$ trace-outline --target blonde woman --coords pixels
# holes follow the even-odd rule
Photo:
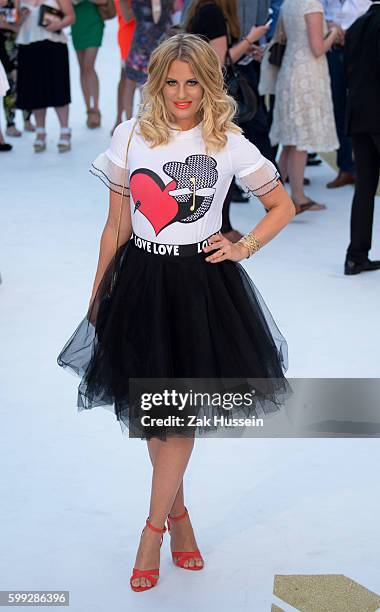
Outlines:
[[[201,570],[204,564],[184,501],[184,474],[193,449],[195,433],[205,432],[186,423],[143,422],[146,414],[128,393],[128,379],[160,378],[170,387],[170,379],[216,379],[229,391],[238,377],[244,389],[250,388],[248,378],[260,378],[265,382],[252,406],[239,406],[236,401],[228,411],[229,416],[255,416],[260,405],[264,415],[277,410],[290,389],[283,372],[287,369],[287,346],[262,298],[239,263],[275,237],[294,217],[294,205],[280,182],[276,170],[244,136],[233,122],[237,104],[225,93],[218,55],[207,42],[192,34],[179,34],[162,43],[152,54],[138,117],[122,123],[115,130],[109,148],[93,162],[92,170],[110,189],[109,215],[102,234],[98,264],[87,314],[59,355],[58,363],[82,376],[77,407],[113,406],[123,431],[129,426],[131,436],[146,439],[153,470],[149,515],[142,533],[130,582],[133,590],[142,591],[154,587],[159,577],[160,546],[167,519],[170,530],[172,558],[175,564],[187,570]],[[221,225],[223,201],[234,173],[238,175],[270,212],[238,243],[232,243],[218,232]],[[178,416],[178,409],[171,402],[162,404],[155,413],[162,418]],[[202,408],[203,417],[210,417],[225,412],[206,403]],[[121,244],[115,255],[115,235],[119,226]],[[192,408],[186,407],[185,415],[193,417]]]

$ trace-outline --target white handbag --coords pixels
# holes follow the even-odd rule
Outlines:
[[[270,48],[275,43],[273,38],[265,50],[261,65],[260,72],[260,76],[258,88],[259,94],[263,96],[268,95],[274,95],[275,93],[276,86],[279,68],[269,62],[270,52]]]
[[[286,43],[286,36],[281,13],[280,13],[275,31],[272,39],[266,47],[261,65],[258,90],[260,95],[274,95],[275,92],[278,74],[281,67],[273,65],[269,61],[271,47],[278,42]]]

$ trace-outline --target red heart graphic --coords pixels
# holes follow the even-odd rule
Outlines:
[[[166,186],[158,175],[150,170],[144,169],[140,169],[133,172],[130,179],[130,188],[135,205],[138,211],[142,213],[148,220],[154,229],[157,236],[162,229],[172,222],[178,212],[178,204],[174,197],[169,195],[169,191],[176,188],[177,184],[175,180],[172,181]]]

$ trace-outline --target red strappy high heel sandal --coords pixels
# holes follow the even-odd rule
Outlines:
[[[204,565],[204,561],[200,552],[199,549],[192,551],[173,551],[172,554],[173,562],[179,567],[190,570],[199,570],[203,569]],[[186,506],[184,513],[176,517],[172,517],[169,513],[167,520],[168,530],[170,533],[171,525],[171,521],[176,521],[184,519],[188,514]],[[183,562],[195,557],[199,557],[202,561],[203,565],[201,566],[193,565],[195,566],[185,566]]]
[[[134,567],[132,575],[130,579],[130,585],[132,589],[137,592],[145,591],[152,588],[157,584],[159,577],[159,568],[143,570]],[[154,527],[150,522],[148,517],[146,520],[146,525],[153,531],[162,534],[160,544],[161,548],[163,540],[163,535],[166,531],[166,526],[162,529]],[[138,586],[133,585],[132,582],[135,578],[139,578],[141,577],[145,577],[151,582],[151,586],[142,586],[141,584]]]

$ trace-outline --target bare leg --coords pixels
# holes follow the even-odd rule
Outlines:
[[[36,127],[41,128],[45,128],[46,114],[47,109],[45,108],[43,109],[38,109],[33,111],[36,122]]]
[[[304,191],[304,173],[306,165],[307,155],[307,151],[297,151],[295,146],[289,147],[288,160],[288,167],[289,179],[291,190],[292,199],[297,203],[301,203],[306,201],[307,197]]]
[[[118,124],[122,122],[123,112],[125,112],[126,120],[132,118],[133,113],[133,109],[134,95],[136,88],[136,82],[126,78],[124,67],[121,72],[118,88],[117,116],[114,126],[111,133],[113,133]]]
[[[24,110],[23,112],[24,128],[25,131],[35,131],[35,127],[32,121],[32,115],[33,115],[32,111],[28,111]]]
[[[68,127],[69,107],[69,105],[67,105],[60,107],[56,107],[55,110],[59,120],[60,126],[62,128]]]
[[[123,118],[124,111],[127,115],[126,100],[126,80],[127,80],[125,75],[124,68],[121,69],[121,71],[117,91],[117,113],[113,130],[120,124]]]
[[[182,513],[184,510],[184,499],[183,480],[182,480],[178,490],[174,501],[172,506],[169,513],[175,516]],[[147,442],[148,449],[152,465],[154,467],[156,456],[160,446],[161,442],[158,438],[153,438]]]
[[[156,448],[152,447],[155,455],[153,470],[151,496],[149,512],[149,517],[153,526],[163,528],[167,517],[172,507],[183,478],[194,444],[194,438],[170,437],[165,441],[157,441]],[[159,566],[160,554],[160,543],[161,535],[144,527],[134,565],[140,569],[147,569]],[[151,586],[151,581],[144,577],[133,579],[132,584],[136,586]]]
[[[85,50],[77,50],[76,52],[79,64],[80,70],[80,81],[83,95],[85,102],[86,108],[88,111],[91,107],[91,95],[87,76],[85,58]]]
[[[126,89],[125,96],[126,94],[125,103],[126,115],[127,119],[128,119],[132,118],[133,112],[133,104],[135,91],[137,86],[135,81],[133,81],[127,78],[126,81]]]
[[[33,111],[35,117],[36,123],[36,129],[45,130],[46,114],[47,109],[45,108],[43,109],[37,109]],[[39,132],[41,133],[36,134],[36,139],[34,145],[35,150],[44,150],[45,146],[46,134],[43,132]]]
[[[298,151],[294,145],[290,149],[288,156],[288,164],[289,182],[290,182],[292,198],[296,206],[296,210],[300,210],[300,205],[311,201],[304,192],[304,174],[307,158],[307,151]],[[311,208],[311,210],[319,210],[327,207],[324,205],[315,203]]]
[[[99,82],[97,74],[95,70],[95,64],[98,48],[93,47],[83,50],[78,50],[77,53],[80,69],[80,80],[83,94],[87,110],[94,110],[98,111],[99,93]]]
[[[61,107],[54,107],[59,120],[61,130],[68,127],[69,109],[69,104]],[[66,130],[66,131],[60,134],[60,141],[65,141],[69,144],[71,137],[71,132]],[[66,144],[61,145],[66,148]]]
[[[279,161],[279,165],[281,176],[283,183],[288,177],[288,167],[289,155],[290,147],[286,144],[282,149],[282,150]]]
[[[171,527],[171,551],[179,550],[184,551],[193,551],[198,548],[197,544],[189,516],[177,522],[173,521]],[[175,517],[181,515],[185,511],[184,496],[183,478],[178,489],[176,497],[170,510],[170,514]],[[156,438],[152,438],[148,443],[148,448],[152,464],[154,467],[155,458],[161,441]],[[203,562],[200,558],[196,557],[189,559],[184,562],[184,566],[203,566]]]

